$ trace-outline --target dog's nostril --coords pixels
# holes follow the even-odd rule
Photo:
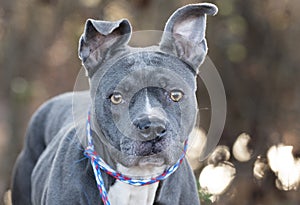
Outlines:
[[[147,119],[143,119],[139,120],[138,119],[135,123],[134,121],[134,125],[139,129],[142,130],[146,130],[150,128],[151,126],[151,122]]]
[[[145,129],[149,129],[151,127],[149,126],[143,126],[145,127],[141,127],[140,129],[145,130]]]
[[[159,137],[162,137],[166,135],[166,130],[164,126],[159,126],[161,127],[157,127],[156,131],[156,135]]]

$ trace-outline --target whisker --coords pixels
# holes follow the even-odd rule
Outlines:
[[[74,164],[76,164],[88,159],[87,157],[84,157],[80,159],[75,161]]]

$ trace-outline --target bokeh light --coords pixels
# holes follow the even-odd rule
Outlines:
[[[210,193],[214,195],[219,195],[225,192],[226,190],[232,182],[235,176],[236,172],[236,170],[232,163],[228,162],[222,162],[215,166],[212,164],[207,165],[202,171],[199,178],[200,187],[206,190]]]
[[[245,162],[250,160],[252,155],[252,153],[253,151],[248,147],[250,142],[251,138],[248,134],[244,133],[243,133],[241,134],[240,134],[233,145],[232,151],[235,158],[236,159],[241,162]]]
[[[290,190],[297,190],[298,187],[300,182],[300,159],[294,157],[292,153],[293,147],[294,146],[289,146],[282,144],[271,146],[267,153],[267,156],[271,170],[274,172],[277,177],[276,184],[277,188],[283,190],[287,191]]]
[[[197,127],[193,129],[193,130],[189,137],[189,144],[187,152],[187,158],[189,162],[193,169],[194,170],[200,167],[200,157],[206,144],[207,138],[206,139],[206,134],[204,130],[200,128]]]
[[[266,159],[260,156],[259,155],[254,163],[253,169],[253,173],[254,177],[258,180],[260,180],[264,178],[266,174],[266,172],[269,168],[268,164]]]

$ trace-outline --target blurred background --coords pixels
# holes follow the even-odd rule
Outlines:
[[[197,180],[200,174],[199,187],[199,196],[204,204],[257,205],[261,204],[284,205],[300,205],[299,187],[300,183],[300,60],[299,52],[300,44],[300,2],[296,0],[210,0],[219,7],[219,14],[214,17],[208,17],[207,37],[209,48],[209,55],[221,75],[227,95],[228,108],[226,125],[218,147],[207,160],[200,162],[196,161],[194,167]],[[0,203],[5,192],[9,187],[13,164],[23,144],[23,139],[27,124],[32,114],[42,102],[60,93],[72,90],[81,64],[77,56],[77,44],[87,18],[110,20],[116,20],[124,17],[130,20],[134,30],[162,30],[167,19],[177,8],[186,4],[200,2],[189,0],[29,0],[0,0]],[[199,129],[196,135],[205,135],[205,130],[209,121],[209,101],[206,95],[200,101],[200,110],[203,129]],[[199,84],[199,99],[206,90]]]

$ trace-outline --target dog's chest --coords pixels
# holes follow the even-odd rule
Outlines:
[[[142,186],[137,186],[129,185],[119,181],[115,181],[117,182],[111,187],[110,188],[108,193],[108,197],[112,205],[130,205],[134,204],[145,205],[153,205],[155,197],[155,194],[158,186],[158,182],[155,183],[150,185]]]
[[[109,191],[108,192],[108,197],[112,205],[130,205],[134,204],[145,205],[153,205],[155,198],[156,193],[159,183],[160,182],[157,182],[153,184],[142,186],[138,186],[130,185],[120,181],[116,181],[114,185],[110,187]],[[120,165],[118,165],[118,170],[126,175],[141,176],[150,175],[154,173],[156,174],[162,172],[164,169],[164,167],[148,169],[147,168],[143,169],[139,168],[131,168],[129,169],[124,167]]]

